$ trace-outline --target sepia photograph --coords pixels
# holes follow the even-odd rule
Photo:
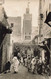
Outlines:
[[[0,0],[0,79],[51,79],[51,0]]]

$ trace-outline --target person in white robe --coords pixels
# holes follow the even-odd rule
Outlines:
[[[31,69],[32,73],[34,73],[36,61],[36,58],[34,57],[31,62]]]
[[[13,68],[15,74],[16,72],[17,74],[19,67],[19,62],[16,56],[14,56],[12,60],[12,63],[11,68],[12,66],[11,70],[11,72]]]

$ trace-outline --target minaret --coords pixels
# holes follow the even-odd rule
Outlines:
[[[26,13],[29,14],[29,10],[30,12],[29,7],[30,1],[28,0],[27,8],[26,9]]]
[[[32,14],[30,14],[30,10],[29,7],[30,1],[28,0],[27,8],[26,9],[26,13],[24,15],[23,24],[23,28],[24,40],[27,40],[25,41],[29,40],[28,41],[31,40],[31,34],[32,22]]]

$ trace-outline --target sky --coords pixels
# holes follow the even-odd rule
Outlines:
[[[5,10],[8,16],[14,16],[12,17],[18,16],[22,16],[23,19],[24,12],[25,14],[26,8],[27,6],[28,0],[10,0],[5,0],[4,5]],[[39,3],[38,0],[30,0],[29,1],[30,1],[30,6],[29,4],[30,12],[32,15],[32,26],[38,26],[38,12],[39,8],[37,7],[39,7]]]
[[[14,17],[21,16],[23,20],[23,16],[26,12],[26,9],[28,4],[28,0],[4,0],[4,4],[3,5],[7,15],[7,16],[11,17],[9,16]],[[39,0],[29,0],[30,2],[29,6],[30,10],[30,14],[32,14],[32,33],[34,33],[35,29],[33,28],[38,26],[38,22],[39,8]],[[16,38],[16,37],[15,36],[15,38]],[[18,40],[19,40],[19,39],[18,38]]]

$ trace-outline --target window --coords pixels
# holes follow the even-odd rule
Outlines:
[[[25,40],[30,40],[31,38],[31,36],[25,36]]]
[[[40,14],[40,17],[42,21],[43,19],[43,14]]]
[[[13,27],[14,23],[11,23],[11,27]]]

